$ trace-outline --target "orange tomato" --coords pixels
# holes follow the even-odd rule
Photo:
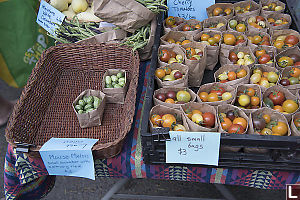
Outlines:
[[[237,117],[233,120],[233,124],[237,124],[241,125],[244,129],[246,129],[248,124],[247,120],[241,117]]]
[[[217,93],[212,93],[208,94],[207,100],[209,101],[207,102],[214,102],[219,101],[219,97],[218,97]]]
[[[166,74],[164,70],[162,69],[156,69],[155,73],[156,77],[159,77],[157,78],[162,79]]]
[[[161,121],[162,119],[160,115],[154,114],[153,114],[150,119],[153,125],[160,126],[161,126]]]
[[[260,102],[260,98],[256,96],[252,96],[250,102],[252,103],[249,103],[253,106],[259,106]]]
[[[283,112],[284,111],[282,107],[283,106],[277,105],[273,107],[273,109],[279,112]]]
[[[208,93],[206,92],[201,92],[199,95],[200,98],[202,102],[207,102],[208,100]]]
[[[263,77],[266,77],[267,78],[269,72],[263,72]]]
[[[168,97],[165,101],[165,103],[169,103],[174,104],[175,102],[173,99],[169,98]]]
[[[300,75],[300,69],[296,67],[294,67],[290,70],[290,74],[293,78],[294,77],[298,78]]]
[[[264,113],[263,118],[267,124],[268,123],[272,120],[271,119],[270,115],[266,114],[265,115]]]
[[[224,118],[222,119],[221,120],[221,126],[223,130],[227,131],[230,126],[232,125],[232,121],[228,118]]]
[[[172,69],[170,67],[166,66],[164,69],[166,75],[172,74],[171,73]]]
[[[247,88],[246,90],[246,94],[251,97],[253,97],[255,94],[255,90],[252,88]]]
[[[237,75],[237,78],[242,78],[246,76],[247,75],[247,71],[244,69],[242,69],[238,71],[236,75]]]
[[[229,82],[230,81],[237,79],[235,78],[237,77],[235,72],[232,71],[227,74]]]
[[[161,123],[163,127],[167,127],[171,128],[173,124],[174,126],[176,123],[176,117],[175,119],[174,115],[170,114],[165,114],[162,116],[162,120]]]

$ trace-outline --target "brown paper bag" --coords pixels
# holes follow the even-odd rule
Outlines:
[[[263,107],[265,108],[261,108],[254,112],[250,114],[249,129],[248,134],[255,135],[261,135],[256,131],[254,130],[253,123],[253,118],[258,116],[260,115],[267,114],[271,116],[271,120],[277,120],[286,123],[288,126],[288,123],[286,119],[282,114],[275,111],[269,108]],[[270,151],[268,149],[258,148],[244,148],[244,151],[247,153],[266,153]],[[290,128],[288,128],[288,134],[286,135],[290,136],[291,134]],[[285,137],[283,136],[278,136],[281,137]]]
[[[274,67],[271,67],[267,65],[263,64],[257,64],[249,71],[251,72],[250,75],[250,84],[254,84],[253,83],[251,80],[251,76],[253,75],[253,71],[256,69],[261,69],[262,72],[275,72],[279,75],[280,75],[279,71]],[[258,85],[261,89],[262,93],[264,93],[267,89],[267,88],[260,85]],[[278,80],[277,83],[274,84],[278,84]]]
[[[195,19],[191,19],[186,21],[185,22],[180,25],[179,25],[177,29],[175,29],[176,31],[183,32],[190,35],[194,35],[202,31],[203,27],[203,25],[201,21]],[[184,25],[187,25],[185,24],[194,26],[196,25],[200,25],[201,27],[201,28],[190,31],[183,31]]]
[[[81,128],[85,128],[90,127],[97,126],[101,125],[101,123],[105,107],[106,101],[106,95],[100,91],[98,90],[94,90],[88,89],[79,94],[79,95],[73,102],[73,104],[72,104],[74,112],[75,112],[79,122]],[[95,96],[102,100],[98,108],[94,110],[87,113],[78,114],[78,113],[75,108],[76,105],[79,100],[83,98],[83,96]]]
[[[155,34],[157,25],[157,21],[155,16],[151,22],[150,31],[149,40],[148,38],[148,43],[143,48],[139,49],[138,49],[140,60],[143,61],[150,59],[152,54],[152,50],[154,43]]]
[[[221,38],[217,46],[215,46],[207,45],[206,50],[207,54],[206,63],[206,69],[211,70],[213,70],[216,65],[218,62],[218,57],[220,48],[221,40]],[[201,37],[204,33],[210,35],[210,37],[212,37],[216,34],[220,34],[222,38],[222,32],[213,30],[209,30],[207,31],[203,31],[195,35],[193,39],[195,40],[193,41],[201,42]]]
[[[291,133],[292,136],[300,136],[300,129],[299,131],[295,125],[294,121],[299,119],[300,117],[300,112],[298,112],[292,115],[292,119],[290,123]]]
[[[269,15],[275,13],[273,14],[278,14],[283,13],[285,9],[285,5],[282,1],[276,0],[260,0],[260,2],[259,2],[261,6],[261,14],[264,18],[265,17]],[[282,6],[283,8],[282,10],[278,11],[269,11],[262,8],[265,6],[269,6],[267,5],[274,2],[274,4],[275,2],[277,6]]]
[[[270,63],[263,64],[271,67],[275,67],[275,62],[276,48],[272,46],[260,45],[262,46],[257,46],[257,47],[253,49],[253,53],[255,56],[256,51],[264,49],[265,50],[267,54],[271,56],[271,60],[274,60],[272,61],[274,62]],[[258,56],[256,59],[257,59],[257,63],[260,64],[258,63],[259,59]]]
[[[204,103],[203,103],[190,102],[186,104],[181,106],[181,109],[184,114],[184,116],[186,119],[187,123],[189,126],[190,131],[195,132],[216,132],[218,131],[217,114],[216,110],[214,107]],[[213,128],[209,128],[204,126],[199,125],[195,123],[189,118],[187,116],[187,112],[190,112],[195,109],[199,110],[203,113],[210,112],[215,115],[215,125]]]
[[[225,101],[207,102],[203,102],[204,103],[208,104],[212,106],[214,106],[230,104],[233,102],[235,94],[235,89],[229,85],[224,83],[212,82],[214,83],[208,83],[200,86],[196,96],[197,96],[197,100],[198,102],[202,102],[202,100],[200,99],[199,95],[201,92],[205,92],[210,93],[211,90],[217,87],[221,87],[225,89],[227,91],[225,92],[230,92],[232,94],[232,98],[229,99]]]
[[[235,88],[240,85],[248,84],[249,83],[250,75],[250,70],[248,66],[243,66],[231,64],[226,64],[218,69],[214,74],[215,83],[216,82],[218,82],[218,76],[224,72],[225,71],[233,71],[237,72],[242,69],[245,69],[247,73],[247,75],[245,77],[230,81],[229,81],[224,84],[227,84],[234,88]]]
[[[298,84],[290,85],[286,86],[282,86],[285,88],[289,90],[292,94],[297,95],[297,92],[300,88],[300,83]],[[293,69],[291,68],[295,68],[291,66],[289,67],[284,68],[284,70],[282,71],[280,80],[284,77],[290,78],[291,76],[289,75],[291,70]],[[294,67],[300,69],[300,66],[296,66]]]
[[[296,31],[292,29],[285,29],[281,30],[272,30],[271,33],[271,37],[272,45],[274,45],[274,43],[276,40],[276,38],[282,35],[286,36],[288,35],[292,35],[296,36],[299,40],[299,42],[295,45],[293,46],[299,46],[300,44],[300,36],[299,32]],[[279,53],[290,48],[292,48],[284,45],[283,48],[279,49],[277,49],[277,53]]]
[[[268,88],[263,94],[263,99],[264,99],[270,95],[273,91],[280,91],[284,93],[285,97],[286,100],[290,99],[291,100],[297,101],[297,97],[293,94],[287,89],[283,87],[280,85],[275,85],[275,86]],[[283,114],[286,118],[288,122],[290,122],[293,114],[297,112],[300,109],[298,108],[294,113],[284,114],[283,112]],[[268,106],[263,102],[263,106],[266,107]],[[298,105],[299,107],[299,102]],[[277,110],[276,112],[278,112]]]
[[[167,45],[160,45],[159,49],[158,50],[158,62],[160,67],[168,65],[168,64],[169,63],[163,62],[159,59],[160,55],[160,51],[164,49],[168,50],[169,51],[173,51],[177,54],[175,55],[181,55],[183,59],[182,65],[183,64],[185,63],[185,53],[184,49],[180,46],[176,44],[169,44]]]
[[[130,80],[129,79],[128,74],[129,73],[124,70],[120,69],[106,69],[108,70],[104,73],[102,83],[102,87],[103,93],[107,94],[106,95],[107,103],[113,103],[120,104],[124,104],[127,91]],[[115,75],[119,72],[123,72],[125,75],[125,83],[124,87],[120,88],[105,88],[105,77],[108,76]]]
[[[218,124],[219,130],[218,132],[226,133],[225,129],[224,131],[221,125],[221,119],[219,117],[221,113],[226,113],[231,110],[236,110],[238,114],[239,117],[242,117],[247,120],[248,124],[246,128],[244,133],[242,134],[247,134],[249,127],[249,119],[247,115],[239,108],[235,106],[228,104],[226,105],[220,105],[217,107],[218,117]],[[220,147],[221,151],[237,152],[241,150],[241,148],[239,147],[232,147],[224,145],[223,145]]]
[[[162,105],[157,105],[153,107],[152,108],[150,111],[150,115],[149,117],[151,118],[152,115],[155,114],[162,116],[162,115],[167,114],[171,114],[175,116],[177,124],[180,124],[184,126],[187,132],[188,130],[189,132],[189,127],[184,116],[183,117],[183,112],[181,110],[169,108]],[[154,128],[158,128],[160,127],[155,127],[152,123],[150,119],[149,119],[150,123],[150,128],[151,132],[152,132]]]
[[[282,18],[284,18],[289,22],[286,24],[281,25],[277,26],[274,26],[269,23],[267,19],[267,27],[273,30],[276,30],[289,29],[290,26],[292,22],[291,16],[287,14],[279,13],[280,14],[271,13],[273,14],[269,14],[266,18],[268,19],[269,18],[274,18],[275,21]]]
[[[215,16],[217,17],[212,17],[208,18],[203,21],[203,30],[205,31],[210,30],[225,31],[227,26],[227,19],[221,16]],[[219,28],[208,28],[213,25],[214,26],[218,24],[219,23],[223,23],[224,25]]]
[[[154,105],[162,105],[170,108],[177,109],[179,110],[181,105],[185,105],[183,104],[179,104],[173,103],[175,104],[169,103],[167,103],[160,100],[156,98],[156,95],[162,93],[166,94],[166,93],[170,91],[174,91],[176,94],[178,91],[185,90],[191,95],[191,99],[190,102],[194,102],[196,99],[196,94],[190,89],[186,87],[169,87],[167,88],[161,88],[154,91],[153,97]]]
[[[262,16],[260,15],[251,15],[249,16],[248,16],[246,20],[245,20],[247,24],[247,27],[248,31],[255,31],[266,32],[266,33],[268,32],[268,28],[266,23],[267,20],[264,16],[265,20],[263,21],[265,24],[265,28],[263,28],[259,29],[253,26],[248,23],[249,18],[253,17],[256,18],[258,16]]]
[[[186,21],[188,21],[183,18],[178,17],[174,17],[175,19],[175,23],[174,27],[168,27],[165,22],[165,19],[163,23],[164,34],[166,34],[170,31],[178,31],[180,25],[186,22]]]
[[[120,1],[116,0],[94,0],[94,14],[101,19],[105,21],[113,24],[129,32],[134,33],[137,29],[142,27],[149,23],[156,15],[151,11],[141,4],[134,0],[124,0]]]
[[[207,8],[206,7],[206,12],[208,17],[214,17],[213,14],[213,10],[218,7],[220,7],[223,11],[227,8],[230,8],[231,9],[231,13],[229,15],[223,16],[224,18],[228,19],[233,17],[234,13],[234,7],[232,3],[216,3],[212,5]]]
[[[226,64],[233,64],[237,65],[237,63],[234,63],[229,60],[229,56],[231,52],[236,52],[234,53],[238,54],[238,52],[244,52],[245,54],[249,54],[251,57],[253,61],[253,63],[248,65],[244,65],[250,68],[255,64],[256,64],[257,60],[249,46],[236,46],[228,52],[228,55],[225,54],[226,58],[227,58],[226,60]],[[224,60],[225,62],[225,59]]]
[[[223,32],[222,33],[222,37],[223,35],[221,43],[220,50],[219,58],[221,66],[226,64],[227,63],[226,61],[228,56],[225,55],[229,55],[229,51],[233,49],[236,46],[246,46],[247,44],[247,39],[246,35],[243,34],[235,31],[225,31]],[[234,46],[233,45],[229,45],[225,44],[223,40],[224,38],[224,34],[232,34],[236,37],[240,35],[244,36],[245,42],[239,44]]]
[[[196,42],[191,42],[193,43],[189,43],[182,46],[185,52],[184,57],[185,55],[185,63],[189,68],[189,73],[188,82],[189,86],[194,87],[199,87],[201,84],[204,73],[204,72],[206,65],[207,58],[206,45]],[[185,49],[187,48],[190,47],[196,49],[200,49],[203,53],[203,55],[200,60],[191,60],[187,58]]]
[[[164,69],[166,67],[170,68],[172,71],[175,70],[179,70],[183,75],[184,76],[180,79],[179,79],[172,81],[164,81],[160,79],[156,76],[155,77],[157,83],[159,88],[174,87],[188,87],[188,74],[189,74],[188,70],[189,70],[188,66],[187,66],[183,64],[177,63],[173,63],[164,67],[159,67],[162,69]]]
[[[112,30],[99,34],[96,35],[83,40],[77,42],[77,43],[84,44],[88,44],[90,43],[95,44],[99,43],[114,42],[118,42],[122,40],[126,37],[127,34],[126,31],[125,31],[121,29],[116,29],[118,30]]]
[[[244,35],[247,31],[247,22],[246,18],[244,18],[240,16],[235,16],[233,17],[229,19],[228,18],[227,30],[230,31],[236,31],[236,30],[231,28],[229,22],[232,20],[236,20],[237,22],[237,24],[243,23],[244,25],[245,23],[246,29],[244,33],[243,31]]]
[[[255,15],[259,15],[261,8],[261,6],[254,1],[250,0],[245,0],[247,1],[240,1],[236,3],[232,4],[234,5],[235,13],[236,16],[240,16],[244,18],[247,18],[248,16]],[[249,3],[251,7],[249,11],[250,12],[242,13],[238,13],[237,11],[237,7],[244,8],[249,5]]]
[[[170,39],[174,39],[176,43],[177,41],[181,42],[185,40],[190,40],[192,43],[193,39],[193,36],[189,34],[187,34],[184,32],[174,31],[170,31],[164,35],[160,38],[160,41],[162,45],[166,45],[171,44],[167,41]]]
[[[291,47],[287,49],[282,51],[275,56],[276,65],[275,66],[279,71],[283,71],[285,69],[283,68],[278,65],[278,61],[281,57],[286,56],[288,56],[292,54],[296,54],[300,56],[300,50],[298,46],[295,46]]]
[[[260,99],[260,103],[258,108],[256,109],[245,109],[240,107],[241,111],[242,109],[249,117],[249,114],[254,112],[260,108],[262,107],[262,94],[261,90],[259,86],[255,84],[240,84],[242,85],[238,85],[236,89],[236,93],[237,95],[235,97],[233,105],[239,106],[238,105],[238,94],[242,93],[243,95],[248,88],[253,88],[255,91],[255,96],[259,97]]]
[[[270,42],[270,47],[271,45],[271,37],[268,33],[264,32],[256,31],[249,31],[246,33],[247,39],[249,36],[253,36],[252,37],[256,35],[259,35],[263,37],[266,36],[268,37]],[[267,46],[265,45],[259,45],[252,43],[250,39],[248,39],[248,46],[252,49],[250,50],[254,50],[257,46]]]

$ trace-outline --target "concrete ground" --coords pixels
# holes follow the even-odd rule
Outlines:
[[[120,190],[120,193],[152,195],[164,195],[182,197],[184,196],[197,198],[222,198],[221,194],[218,192],[212,184],[208,184],[189,182],[142,179],[136,179],[131,181],[125,187]],[[88,200],[101,199],[105,194],[119,179],[109,178],[98,178],[94,181],[82,178],[64,177],[60,177],[58,176],[56,180],[56,184],[53,190],[43,199],[50,200],[79,200],[83,199]],[[243,199],[250,200],[277,200],[285,199],[285,190],[263,190],[239,186],[229,186],[225,186],[230,190],[237,200]],[[3,171],[5,152],[6,154],[7,143],[4,136],[5,127],[0,127],[0,169],[1,173],[0,178],[0,187],[3,188]],[[8,87],[4,82],[0,80],[0,95],[5,97],[10,101],[19,97],[21,90]],[[0,189],[0,199],[4,197],[4,191]]]

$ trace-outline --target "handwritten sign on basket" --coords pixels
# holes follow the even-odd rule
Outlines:
[[[45,143],[39,151],[41,155],[42,159],[49,174],[50,175],[57,175],[72,176],[88,178],[94,180],[95,180],[94,163],[91,149],[94,144],[98,141],[97,139],[77,138],[52,138]]]
[[[168,16],[180,17],[185,19],[187,20],[192,19],[196,19],[202,21],[208,17],[206,12],[206,8],[214,4],[215,4],[215,0],[168,0],[168,1],[167,5],[169,9],[168,12]]]
[[[220,141],[220,137],[221,133],[211,132],[190,132],[170,131],[170,136],[171,140],[166,142],[166,163],[175,163],[194,164],[198,164],[211,165],[218,166],[219,154]]]
[[[42,0],[40,4],[39,11],[38,13],[36,22],[52,35],[55,35],[55,30],[58,26],[55,24],[62,24],[63,21],[65,17],[65,15],[63,14],[58,10],[49,4]]]

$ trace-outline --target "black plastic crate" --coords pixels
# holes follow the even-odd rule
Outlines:
[[[250,135],[244,135],[221,133],[221,146],[225,145],[230,147],[253,148],[260,148],[269,150],[269,152],[265,154],[237,152],[220,152],[219,163],[218,167],[231,168],[263,169],[274,170],[285,170],[300,171],[300,137],[290,136],[272,136]],[[170,140],[169,132],[168,128],[164,128],[156,129],[154,132],[150,133],[149,128],[149,117],[150,111],[153,106],[152,97],[154,91],[157,87],[154,81],[154,73],[158,65],[158,48],[160,44],[160,38],[162,35],[162,30],[164,15],[162,12],[158,17],[158,24],[155,37],[155,44],[153,48],[151,63],[145,98],[145,105],[142,114],[141,132],[144,161],[147,164],[166,164],[166,158],[165,141]],[[297,12],[296,4],[297,0],[287,0],[283,2],[287,5],[285,12],[291,15],[293,22],[290,29],[300,30],[300,18],[297,19]],[[206,70],[202,82],[202,84],[214,82],[213,73],[221,66],[218,64],[213,71]],[[233,3],[238,1],[236,0],[217,0],[216,3],[225,2]],[[176,164],[180,166],[185,164]]]

